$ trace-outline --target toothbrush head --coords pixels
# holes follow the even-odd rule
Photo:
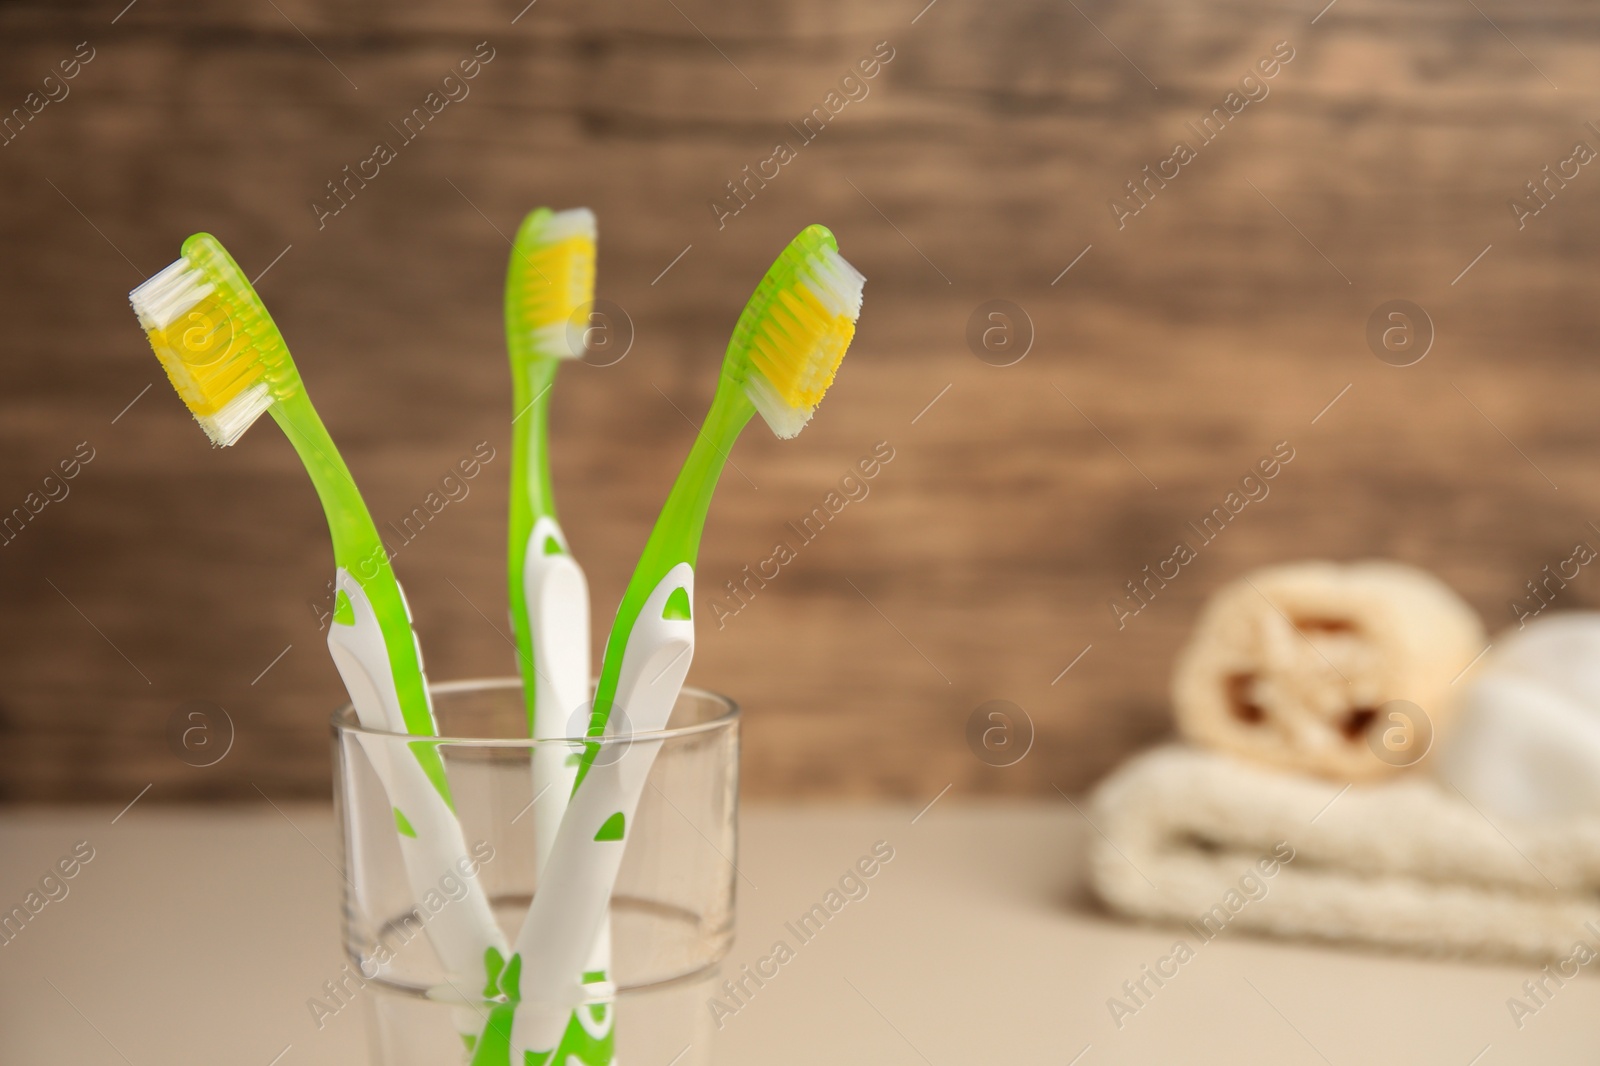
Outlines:
[[[583,347],[571,341],[571,317],[593,301],[596,252],[596,219],[587,207],[557,212],[542,207],[525,217],[514,240],[506,284],[506,327],[512,355],[525,359],[566,359],[582,357]]]
[[[214,444],[231,446],[275,401],[291,395],[303,386],[280,333],[242,270],[216,238],[201,232],[185,240],[180,258],[134,289],[129,296],[131,305],[171,383]]]
[[[861,307],[865,277],[840,255],[833,233],[821,225],[810,225],[791,241],[763,278],[738,319],[725,356],[722,374],[736,381],[776,435],[783,439],[795,437],[806,424],[832,381],[852,339]]]

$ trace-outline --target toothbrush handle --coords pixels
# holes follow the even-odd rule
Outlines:
[[[505,958],[508,945],[494,918],[486,896],[476,879],[479,868],[495,854],[485,841],[470,849],[455,815],[436,792],[413,756],[399,753],[388,738],[361,735],[362,746],[396,814],[397,838],[412,900],[419,908],[428,897],[448,900],[438,911],[420,912],[429,939],[450,976],[451,983],[462,982],[454,991],[465,997],[489,996],[487,952],[492,949]],[[465,1016],[464,1032],[475,1032],[476,1017]]]
[[[526,542],[522,573],[529,651],[521,664],[527,692],[531,692],[530,735],[537,740],[554,740],[580,732],[587,724],[590,652],[588,587],[583,571],[567,551],[565,538],[553,517],[541,516],[535,523]],[[578,767],[563,745],[537,744],[533,753],[534,810],[537,868],[542,871],[573,788]]]
[[[570,805],[545,878],[541,882],[515,948],[525,962],[520,984],[521,1003],[528,1009],[518,1011],[510,1040],[516,1062],[528,1053],[545,1054],[558,1045],[569,1013],[578,1009],[586,998],[604,997],[611,989],[582,982],[586,956],[604,922],[624,851],[627,821],[632,819],[660,741],[640,741],[616,763],[596,764]],[[610,820],[621,814],[623,837],[611,840]]]
[[[451,895],[449,885],[457,881],[465,886],[465,895],[434,914],[426,924],[429,937],[451,977],[471,982],[474,991],[488,986],[487,951],[495,950],[504,959],[508,944],[496,921],[481,882],[464,872],[482,864],[470,850],[452,806],[443,764],[435,744],[422,739],[408,743],[408,754],[397,756],[396,742],[388,738],[363,738],[363,745],[395,812],[400,850],[414,899]],[[327,635],[330,651],[351,698],[358,719],[363,727],[393,733],[405,732],[387,646],[373,606],[359,583],[346,571],[340,568],[334,585],[349,603],[349,621],[342,621],[338,611]]]
[[[645,735],[627,745],[607,745],[572,796],[537,891],[514,947],[522,960],[520,995],[528,1003],[575,1002],[587,954],[604,920],[622,859],[627,837],[661,740],[648,738],[667,725],[692,659],[695,631],[691,620],[666,616],[669,597],[681,589],[692,604],[693,570],[686,562],[673,567],[649,595],[632,630],[623,655],[615,705],[624,712],[610,721],[615,729],[625,717],[630,733]],[[519,1019],[512,1046],[519,1051],[548,1052],[560,1035],[535,1011]]]
[[[336,605],[328,636],[329,649],[349,693],[359,721],[366,728],[396,733],[412,733],[417,731],[407,728],[396,683],[394,661],[374,605],[362,583],[345,568],[339,567],[335,577]],[[419,644],[408,626],[422,687],[426,693],[427,685]],[[399,595],[408,623],[412,620],[409,606],[401,590]],[[430,699],[427,709],[430,730],[435,729]]]
[[[552,741],[581,732],[588,725],[590,644],[588,587],[583,571],[569,552],[564,536],[553,516],[540,516],[534,523],[525,546],[522,571],[528,653],[522,663],[526,691],[532,693],[530,733],[537,740]],[[567,745],[550,742],[535,745],[532,758],[536,865],[541,881],[576,781],[578,754]],[[602,916],[582,972],[605,973],[611,969],[610,923]],[[612,1015],[606,1010],[581,1014],[587,1044],[594,1052],[607,1049]],[[606,1055],[599,1059],[579,1055],[585,1066],[604,1066],[611,1061]]]
[[[546,870],[515,946],[525,962],[520,984],[522,997],[532,1002],[559,1001],[579,980],[590,944],[606,913],[622,859],[626,837],[661,741],[639,740],[614,762],[597,762],[569,806]]]

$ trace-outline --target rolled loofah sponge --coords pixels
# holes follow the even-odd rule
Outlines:
[[[1359,563],[1305,562],[1261,569],[1219,590],[1209,601],[1174,669],[1173,699],[1178,729],[1194,742],[1268,763],[1343,780],[1371,779],[1418,760],[1453,709],[1452,681],[1482,652],[1487,643],[1481,622],[1471,607],[1433,575],[1396,562],[1368,561]]]

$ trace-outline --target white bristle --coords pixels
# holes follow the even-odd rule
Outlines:
[[[593,241],[597,236],[596,217],[591,209],[585,208],[576,208],[554,213],[547,221],[539,234],[540,243],[554,243],[573,237],[585,237]]]
[[[795,408],[782,398],[764,376],[752,367],[745,380],[745,393],[774,434],[780,439],[791,439],[798,435],[813,416],[816,407]]]
[[[215,290],[201,272],[193,267],[186,259],[180,258],[134,289],[129,295],[130,302],[141,324],[146,330],[165,329]]]
[[[226,447],[236,443],[257,419],[272,406],[273,398],[267,384],[262,382],[242,392],[211,416],[195,416],[197,420],[214,444],[221,447]]]
[[[853,321],[859,318],[862,305],[865,277],[838,253],[826,248],[822,252],[808,259],[806,264],[809,269],[803,277],[808,287],[830,311],[847,315]]]
[[[582,340],[587,334],[587,329],[574,329],[572,323],[562,322],[535,329],[531,333],[532,348],[537,354],[545,358],[570,359],[580,358],[587,352]]]

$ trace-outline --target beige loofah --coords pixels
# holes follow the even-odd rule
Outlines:
[[[1172,699],[1180,732],[1197,743],[1276,765],[1347,781],[1375,777],[1419,760],[1453,709],[1452,681],[1487,647],[1483,626],[1474,611],[1442,582],[1421,570],[1389,561],[1350,563],[1308,562],[1261,569],[1218,591],[1204,609],[1190,641],[1177,659]]]

